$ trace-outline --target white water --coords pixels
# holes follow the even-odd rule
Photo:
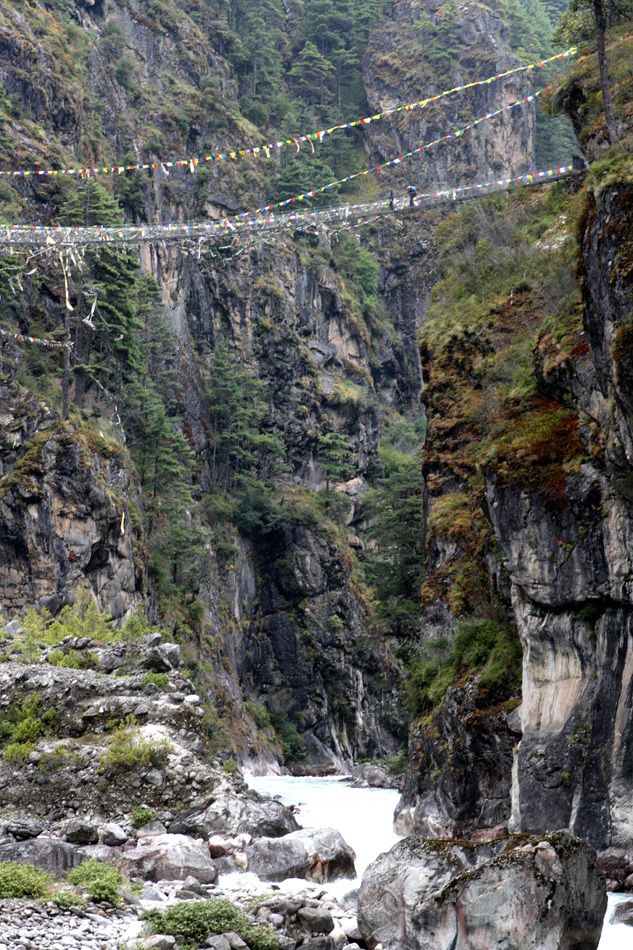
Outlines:
[[[630,900],[632,895],[622,895],[608,894],[609,901],[602,933],[601,939],[598,950],[631,950],[633,947],[633,927],[622,924],[610,924],[609,922],[617,904],[625,900]]]
[[[359,886],[364,869],[380,854],[388,850],[401,838],[393,832],[393,813],[399,798],[399,793],[393,789],[354,788],[338,778],[328,778],[275,776],[247,777],[249,786],[263,793],[273,796],[280,796],[284,804],[299,805],[296,814],[299,824],[305,827],[331,827],[339,831],[356,854],[355,864],[358,876],[356,880],[345,882],[345,891]]]
[[[358,886],[364,870],[378,854],[390,849],[400,837],[393,832],[393,813],[400,794],[395,790],[354,788],[337,778],[324,778],[276,776],[255,777],[247,776],[249,786],[265,794],[279,796],[285,804],[298,806],[297,817],[300,824],[306,827],[332,827],[338,830],[356,853],[357,880],[337,882],[327,887],[337,897]],[[609,922],[617,903],[631,895],[610,895],[602,936],[598,950],[633,950],[633,928],[622,924],[612,925]]]

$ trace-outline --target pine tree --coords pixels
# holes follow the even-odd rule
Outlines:
[[[312,42],[307,40],[289,73],[289,77],[295,86],[297,92],[308,105],[324,105],[332,99],[332,78],[335,72],[334,66],[323,56]]]
[[[394,634],[403,639],[415,633],[421,612],[419,589],[424,576],[425,561],[424,500],[421,462],[419,457],[391,453],[395,460],[377,486],[366,497],[366,512],[371,525],[369,535],[376,547],[367,553],[366,575],[376,595],[379,616]]]
[[[610,142],[614,144],[619,140],[612,98],[606,51],[606,34],[608,28],[633,17],[633,3],[629,0],[572,0],[562,19],[554,39],[560,42],[579,42],[595,40],[596,44],[605,113],[605,119]]]
[[[71,272],[71,285],[75,294],[74,331],[78,376],[76,399],[81,404],[86,383],[81,373],[98,374],[101,383],[120,392],[125,375],[140,372],[142,365],[140,354],[140,334],[142,324],[137,315],[139,266],[136,258],[128,252],[105,247],[88,251],[85,256],[86,270]],[[60,210],[59,223],[71,226],[122,226],[124,218],[118,202],[94,178],[87,178],[71,193]],[[96,299],[96,306],[92,314],[92,304]]]
[[[329,497],[331,480],[343,480],[349,473],[351,469],[351,449],[347,438],[339,432],[330,431],[319,437],[318,450],[319,460],[326,477],[326,497]]]
[[[264,397],[264,383],[236,361],[231,355],[225,343],[221,342],[216,345],[209,367],[209,381],[207,391],[207,410],[210,429],[209,472],[212,488],[228,494],[247,489],[259,480],[272,478],[283,466],[284,449],[279,437],[265,431],[264,425],[267,409]]]

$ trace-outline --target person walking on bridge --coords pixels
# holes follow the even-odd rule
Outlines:
[[[417,186],[410,184],[407,189],[407,192],[409,196],[409,207],[415,207],[415,198],[417,191]]]
[[[395,210],[395,198],[393,190],[390,191],[389,200],[389,205],[391,211]]]

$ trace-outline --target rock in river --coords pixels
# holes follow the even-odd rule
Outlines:
[[[450,839],[405,838],[367,868],[360,888],[358,914],[359,927],[370,950],[382,943],[384,950],[453,950],[461,947],[478,950],[596,950],[607,902],[604,878],[598,868],[595,852],[589,845],[564,830],[543,837],[515,835],[484,844]]]
[[[304,878],[321,883],[337,879],[355,876],[354,853],[337,830],[327,829],[308,829],[297,831],[279,838],[261,838],[254,841],[246,850],[249,871],[253,872],[263,880],[278,881],[293,877]]]
[[[295,831],[300,827],[291,811],[279,801],[266,798],[251,790],[240,797],[226,790],[222,790],[201,807],[192,810],[181,816],[172,826],[172,830],[178,833],[208,837],[218,834],[226,834],[233,836],[240,834],[248,834],[254,837],[279,837]]]

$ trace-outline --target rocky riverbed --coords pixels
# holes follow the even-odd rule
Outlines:
[[[27,865],[49,874],[48,890],[39,900],[8,898],[0,904],[0,950],[116,950],[136,946],[154,950],[173,950],[184,941],[173,914],[205,918],[192,941],[219,950],[437,950],[433,934],[468,939],[485,917],[485,947],[523,947],[529,920],[539,918],[539,950],[577,936],[569,920],[581,920],[585,950],[596,950],[605,903],[605,882],[592,849],[568,834],[538,838],[520,836],[505,843],[446,842],[430,846],[413,837],[394,845],[392,816],[398,793],[387,786],[390,777],[371,766],[358,771],[353,789],[331,779],[302,779],[306,804],[298,809],[247,786],[234,764],[214,759],[204,705],[182,670],[179,649],[153,633],[134,642],[103,643],[87,638],[66,638],[58,648],[65,657],[91,657],[89,670],[55,665],[52,649],[23,641],[18,630],[13,646],[28,650],[22,662],[6,661],[0,673],[3,689],[1,705],[7,745],[0,766],[0,861]],[[503,935],[491,926],[490,893],[505,893],[514,880],[516,893],[532,895],[528,915],[506,915]],[[72,876],[95,863],[121,876],[106,901]],[[357,876],[380,851],[389,852],[371,865],[363,877],[357,917]],[[615,863],[609,873],[625,880],[630,868]],[[443,909],[437,920],[428,914],[439,894]],[[455,916],[455,906],[467,898],[469,913]],[[363,809],[345,796],[368,795]],[[258,780],[275,794],[274,780]],[[28,732],[28,750],[17,739]]]

